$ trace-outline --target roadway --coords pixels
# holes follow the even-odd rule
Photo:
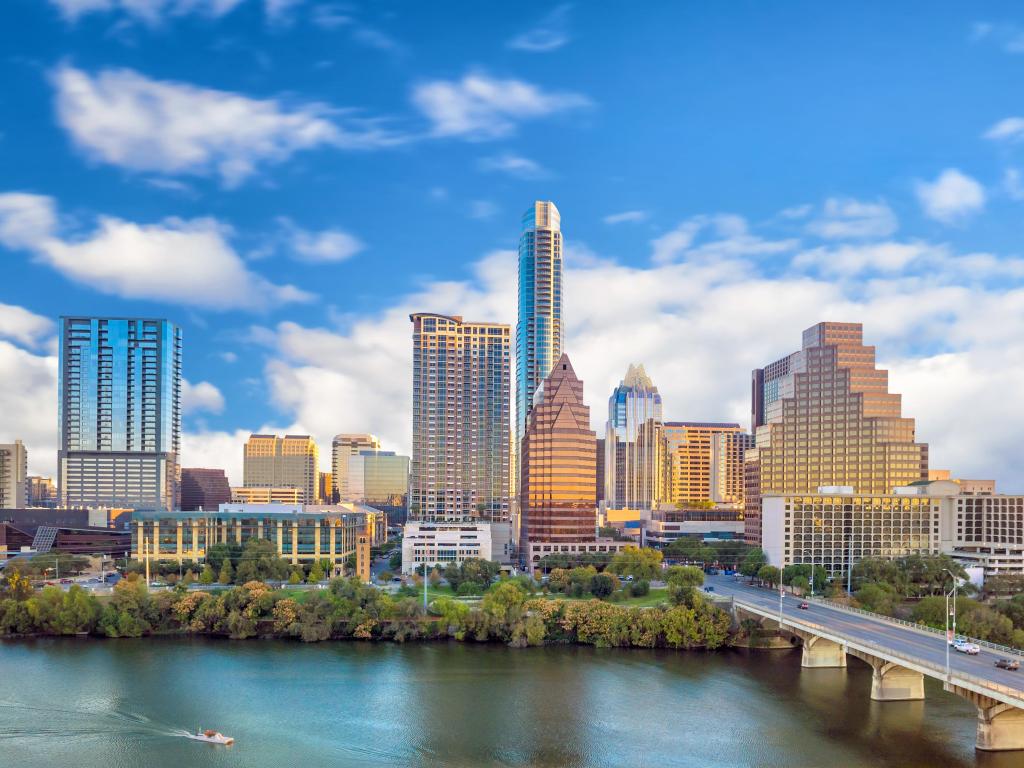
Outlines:
[[[879,619],[834,608],[811,600],[808,609],[799,609],[799,604],[804,601],[787,593],[783,600],[783,623],[791,622],[796,626],[805,625],[812,633],[816,625],[829,633],[847,638],[851,641],[862,641],[886,647],[894,653],[934,665],[944,670],[946,661],[946,645],[944,636],[926,632]],[[1007,656],[982,646],[978,655],[972,656],[950,649],[950,666],[954,679],[958,672],[1018,690],[1024,697],[1024,657],[1012,656],[1022,661],[1021,671],[1002,670],[994,666],[996,660]],[[715,594],[734,598],[737,602],[751,604],[778,617],[779,601],[779,590],[753,587],[731,576],[708,576],[704,584],[714,587]]]

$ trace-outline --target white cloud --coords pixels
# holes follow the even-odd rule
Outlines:
[[[972,23],[969,39],[973,42],[988,40],[992,41],[1002,48],[1005,53],[1018,54],[1024,53],[1024,28],[1012,23],[996,23],[984,21]]]
[[[181,82],[152,80],[130,69],[104,69],[94,76],[65,64],[53,72],[58,120],[74,142],[89,158],[131,170],[164,174],[218,175],[227,187],[237,186],[264,164],[283,161],[298,151],[327,146],[349,149],[368,149],[393,144],[401,140],[376,128],[373,122],[349,120],[351,128],[340,125],[340,116],[322,104],[312,103],[289,107],[273,99],[254,99],[235,93],[204,88]]]
[[[0,303],[0,337],[12,340],[24,346],[33,347],[39,346],[42,342],[50,339],[54,329],[54,322],[49,318],[38,315],[19,306]]]
[[[183,430],[181,438],[181,466],[190,467],[219,468],[224,469],[232,486],[241,486],[243,482],[243,453],[244,445],[251,433],[275,433],[274,428],[260,428],[251,431],[242,429],[232,431],[202,430]]]
[[[490,139],[511,134],[519,122],[586,106],[591,102],[584,95],[566,92],[548,92],[533,84],[518,79],[497,79],[483,73],[472,73],[457,81],[437,80],[425,82],[415,86],[412,95],[413,104],[432,122],[434,134],[438,136],[460,136],[476,140]]]
[[[498,207],[492,202],[488,200],[472,200],[468,212],[469,217],[475,219],[489,219],[494,217],[498,212]]]
[[[302,0],[265,0],[265,10],[268,21],[273,24],[289,24],[292,20],[292,10],[304,1]]]
[[[297,260],[309,263],[334,263],[346,260],[365,249],[365,245],[355,236],[339,229],[330,229],[314,232],[297,227],[288,217],[279,217],[278,221],[284,229],[287,245]]]
[[[1024,200],[1024,182],[1020,170],[1013,168],[1005,170],[1004,177],[1004,189],[1010,198],[1017,201]]]
[[[487,171],[498,171],[521,179],[539,179],[547,176],[546,170],[536,162],[528,158],[510,153],[504,153],[497,156],[482,158],[479,164],[481,169]]]
[[[928,256],[932,251],[931,247],[923,243],[909,243],[885,242],[871,245],[843,245],[832,248],[823,247],[801,252],[793,259],[793,264],[800,268],[814,268],[825,274],[854,275],[866,272],[879,272],[889,274],[899,273],[915,262]]]
[[[68,278],[104,293],[135,299],[146,299],[216,309],[261,309],[267,306],[312,299],[310,295],[290,285],[275,285],[250,271],[228,242],[229,229],[210,218],[187,220],[169,218],[157,224],[139,224],[108,216],[100,216],[95,231],[73,239],[61,238],[56,231],[55,205],[51,198],[20,193],[0,194],[0,245],[31,251],[37,260],[52,267]],[[50,211],[50,216],[35,216],[35,223],[27,227],[14,221],[25,211]]]
[[[21,439],[25,444],[28,454],[29,471],[53,477],[56,469],[57,436],[56,422],[57,386],[57,358],[49,354],[36,354],[19,348],[7,341],[0,340],[0,369],[9,374],[0,378],[0,412],[3,416],[0,426],[0,443]]]
[[[812,213],[814,206],[810,204],[802,204],[783,209],[779,214],[781,218],[793,220],[803,219],[807,217]]]
[[[556,50],[569,42],[570,38],[568,31],[568,17],[571,7],[568,3],[558,6],[546,15],[537,26],[512,38],[506,45],[511,49],[537,53]]]
[[[651,241],[652,249],[652,261],[656,264],[665,264],[685,259],[703,260],[726,259],[737,256],[778,254],[795,248],[800,242],[794,239],[772,241],[750,234],[746,220],[742,217],[732,214],[717,214],[712,216],[700,215],[681,222],[675,229]]]
[[[611,225],[628,222],[632,223],[639,222],[646,220],[649,216],[648,211],[638,210],[631,210],[603,216],[604,223]]]
[[[231,12],[246,0],[50,0],[68,21],[73,22],[85,15],[96,13],[121,13],[128,19],[139,21],[151,26],[156,26],[171,18],[193,14],[211,18],[219,18]],[[264,0],[263,5],[269,22],[279,21],[292,6],[303,0]]]
[[[1024,117],[1010,117],[1002,120],[995,124],[984,134],[984,138],[992,140],[1016,142],[1024,141]]]
[[[181,401],[183,413],[187,415],[202,411],[214,413],[222,413],[225,404],[223,395],[217,387],[207,381],[203,381],[193,384],[186,379],[182,379]]]
[[[830,198],[825,202],[822,217],[808,223],[807,230],[811,233],[823,238],[832,239],[884,238],[895,232],[898,226],[897,217],[885,201],[867,202],[846,198]]]
[[[917,181],[915,190],[924,213],[929,217],[947,224],[959,222],[984,208],[986,197],[984,189],[980,183],[954,168],[950,168],[943,171],[934,182]]]
[[[311,20],[315,25],[324,29],[333,29],[353,23],[352,17],[348,12],[348,6],[328,3],[315,6],[312,11]]]

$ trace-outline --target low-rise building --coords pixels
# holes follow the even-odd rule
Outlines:
[[[512,524],[507,522],[467,521],[416,521],[405,524],[402,545],[402,573],[409,573],[422,570],[426,562],[428,568],[438,567],[443,568],[452,563],[459,564],[468,559],[480,559],[494,561],[504,566],[511,566],[513,551]]]
[[[231,503],[260,504],[285,504],[298,505],[302,503],[302,489],[291,487],[232,487],[231,492]]]
[[[702,540],[727,540],[744,537],[744,524],[741,511],[730,505],[707,509],[690,509],[662,508],[654,510],[632,509],[602,509],[599,514],[600,527],[616,529],[620,536],[629,536],[631,544],[647,546],[662,547],[680,538],[698,538]]]
[[[295,564],[327,560],[338,566],[356,550],[359,535],[368,535],[372,544],[382,543],[387,532],[383,512],[359,505],[243,504],[221,504],[217,511],[135,511],[132,516],[132,556],[137,559],[149,558],[174,561],[199,560],[205,557],[207,548],[220,543],[245,544],[255,537],[275,544],[278,555]]]

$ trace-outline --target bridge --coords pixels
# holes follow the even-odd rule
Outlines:
[[[983,647],[979,655],[971,656],[950,650],[948,674],[946,664],[947,650],[945,634],[819,601],[809,601],[809,609],[799,609],[800,599],[788,594],[782,600],[781,623],[779,591],[751,587],[729,576],[716,576],[705,581],[717,597],[730,599],[737,619],[751,618],[767,629],[778,630],[786,647],[798,643],[802,646],[802,666],[806,668],[846,667],[848,655],[866,662],[873,670],[871,698],[878,701],[902,701],[924,699],[924,675],[942,681],[945,690],[966,698],[978,708],[976,748],[985,751],[1024,750],[1024,657],[1020,672],[996,668],[994,662],[1011,654]]]

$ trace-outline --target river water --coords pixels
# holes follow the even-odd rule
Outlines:
[[[975,709],[928,680],[925,702],[876,703],[869,700],[870,670],[852,658],[848,670],[800,670],[799,652],[737,651],[710,653],[579,648],[510,649],[491,645],[331,643],[308,645],[288,642],[157,639],[112,641],[51,639],[0,643],[0,765],[24,768],[163,768],[333,766],[807,766],[861,766],[1024,766],[1024,755],[974,752]],[[229,748],[188,741],[182,733],[199,727],[218,729],[238,740]]]

